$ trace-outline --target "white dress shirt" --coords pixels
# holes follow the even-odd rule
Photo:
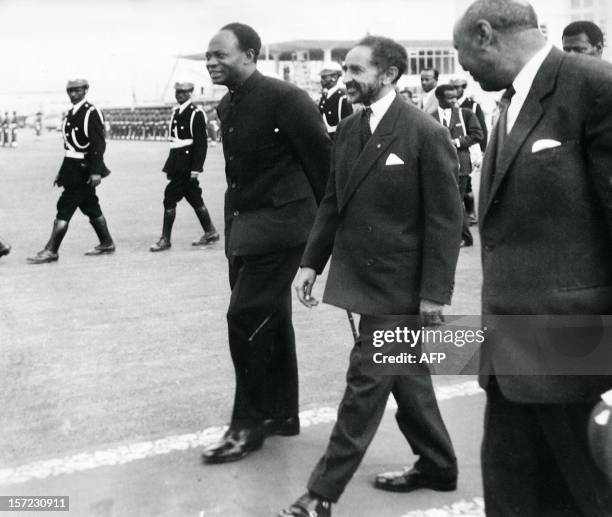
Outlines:
[[[370,128],[373,135],[376,129],[376,128],[387,111],[395,99],[396,93],[393,88],[390,92],[380,99],[369,106],[372,111],[370,118]]]
[[[552,45],[548,43],[532,57],[528,63],[523,68],[516,77],[512,85],[516,92],[512,98],[507,113],[507,133],[510,133],[515,123],[526,100],[535,78],[542,64],[552,49]]]

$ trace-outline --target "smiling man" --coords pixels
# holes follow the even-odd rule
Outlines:
[[[410,469],[377,475],[376,488],[397,492],[408,492],[423,488],[450,492],[456,488],[457,464],[450,438],[440,415],[428,369],[423,364],[407,370],[403,376],[372,368],[373,336],[381,332],[417,325],[435,325],[441,322],[443,306],[450,303],[461,235],[461,203],[457,181],[457,156],[448,131],[431,116],[404,102],[396,92],[396,84],[407,68],[407,51],[395,41],[383,37],[367,36],[347,54],[344,79],[350,103],[363,103],[365,110],[340,121],[332,157],[331,176],[304,253],[295,286],[299,300],[309,308],[318,304],[311,296],[313,285],[332,256],[323,302],[360,314],[359,337],[352,350],[347,375],[347,384],[327,450],[311,474],[306,493],[278,515],[304,517],[327,517],[331,515],[331,504],[337,502],[359,465],[376,432],[391,391],[398,404],[397,423],[419,461]]]
[[[225,247],[229,268],[229,282],[232,291],[227,315],[230,351],[235,366],[236,388],[230,428],[221,441],[203,452],[203,460],[208,463],[219,463],[238,460],[260,447],[268,434],[293,435],[299,434],[297,365],[291,303],[291,287],[308,234],[313,224],[317,206],[323,195],[329,171],[331,143],[316,106],[308,94],[289,83],[264,76],[256,70],[261,44],[258,34],[248,25],[233,23],[222,28],[211,40],[206,54],[208,71],[214,84],[227,86],[229,91],[222,99],[217,109],[221,123],[227,185],[225,197]]]

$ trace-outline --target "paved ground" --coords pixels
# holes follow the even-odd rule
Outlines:
[[[344,312],[324,305],[310,311],[298,305],[294,309],[300,367],[304,430],[298,438],[270,438],[261,451],[239,463],[215,467],[199,465],[198,450],[219,435],[228,419],[233,390],[233,371],[227,348],[225,310],[229,297],[222,243],[203,250],[189,244],[201,234],[196,218],[187,203],[179,206],[171,252],[153,255],[147,249],[160,235],[165,176],[159,172],[168,148],[163,143],[109,141],[107,165],[113,171],[98,192],[119,251],[112,257],[84,257],[83,252],[95,243],[95,235],[83,215],[76,213],[55,265],[27,266],[25,258],[43,247],[49,235],[59,191],[51,185],[62,155],[59,135],[46,135],[39,141],[24,133],[17,149],[0,149],[0,234],[14,245],[12,254],[0,260],[0,408],[0,494],[70,495],[72,516],[201,516],[250,517],[269,516],[300,494],[312,465],[323,451],[343,388],[351,337]],[[407,496],[382,493],[371,488],[371,477],[378,471],[398,468],[413,461],[389,411],[367,457],[333,515],[341,516],[409,517],[482,514],[478,455],[484,399],[471,377],[440,376],[435,378],[443,412],[457,446],[462,475],[459,490],[446,495],[425,491]],[[462,251],[456,282],[455,299],[449,314],[478,314],[480,275],[478,246]],[[221,231],[224,180],[221,148],[210,148],[204,179],[205,201]],[[322,280],[315,291],[321,296]]]

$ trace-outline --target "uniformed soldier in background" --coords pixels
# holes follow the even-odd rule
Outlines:
[[[9,254],[11,250],[11,246],[0,238],[0,257],[4,256]]]
[[[170,124],[171,138],[169,155],[163,169],[170,181],[165,189],[164,198],[164,211],[162,235],[158,242],[151,247],[150,251],[157,252],[169,249],[171,245],[171,231],[175,219],[177,203],[184,197],[193,208],[205,233],[200,240],[193,242],[194,246],[206,245],[219,240],[219,235],[212,222],[208,211],[204,203],[198,177],[202,171],[207,151],[207,141],[206,120],[204,112],[195,106],[191,101],[194,85],[189,82],[176,82],[175,87],[175,97],[179,105],[173,112]]]
[[[59,247],[67,231],[69,222],[77,208],[88,217],[101,243],[85,254],[96,255],[109,254],[115,252],[115,246],[111,237],[96,194],[96,188],[110,172],[104,164],[103,157],[106,148],[104,122],[101,112],[85,99],[89,86],[88,81],[84,79],[68,80],[67,92],[73,106],[67,113],[62,128],[65,156],[54,183],[64,188],[57,204],[57,214],[50,239],[44,249],[27,259],[29,263],[37,264],[57,261]]]
[[[13,114],[11,119],[10,120],[9,124],[11,143],[11,147],[16,147],[17,145],[17,138],[18,120],[16,111],[13,111]]]
[[[8,111],[6,111],[3,118],[1,127],[2,129],[2,146],[10,145],[11,140],[10,139],[10,120]]]
[[[337,84],[342,74],[342,68],[337,62],[329,62],[324,64],[320,74],[321,78],[322,94],[318,105],[329,135],[334,140],[336,129],[339,121],[353,113],[353,108],[346,98],[346,91]]]

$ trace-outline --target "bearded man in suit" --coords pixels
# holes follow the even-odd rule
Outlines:
[[[323,301],[359,314],[359,336],[351,353],[346,389],[327,450],[310,476],[307,492],[279,516],[326,517],[331,516],[331,504],[337,502],[359,465],[381,421],[389,394],[393,394],[398,403],[397,422],[414,453],[420,457],[411,469],[377,475],[375,486],[383,490],[408,492],[421,488],[448,491],[456,489],[457,463],[451,441],[440,414],[428,369],[425,364],[403,370],[404,375],[392,375],[372,367],[373,340],[381,331],[415,326],[419,316],[423,325],[440,324],[444,304],[450,303],[461,234],[461,204],[457,180],[457,156],[448,131],[427,114],[404,102],[396,93],[395,85],[408,66],[405,48],[388,38],[369,36],[359,42],[347,55],[345,67],[347,94],[352,103],[364,103],[365,109],[340,122],[333,152],[330,179],[304,252],[295,285],[299,300],[309,308],[317,304],[310,294],[315,281],[331,256],[331,264]]]

